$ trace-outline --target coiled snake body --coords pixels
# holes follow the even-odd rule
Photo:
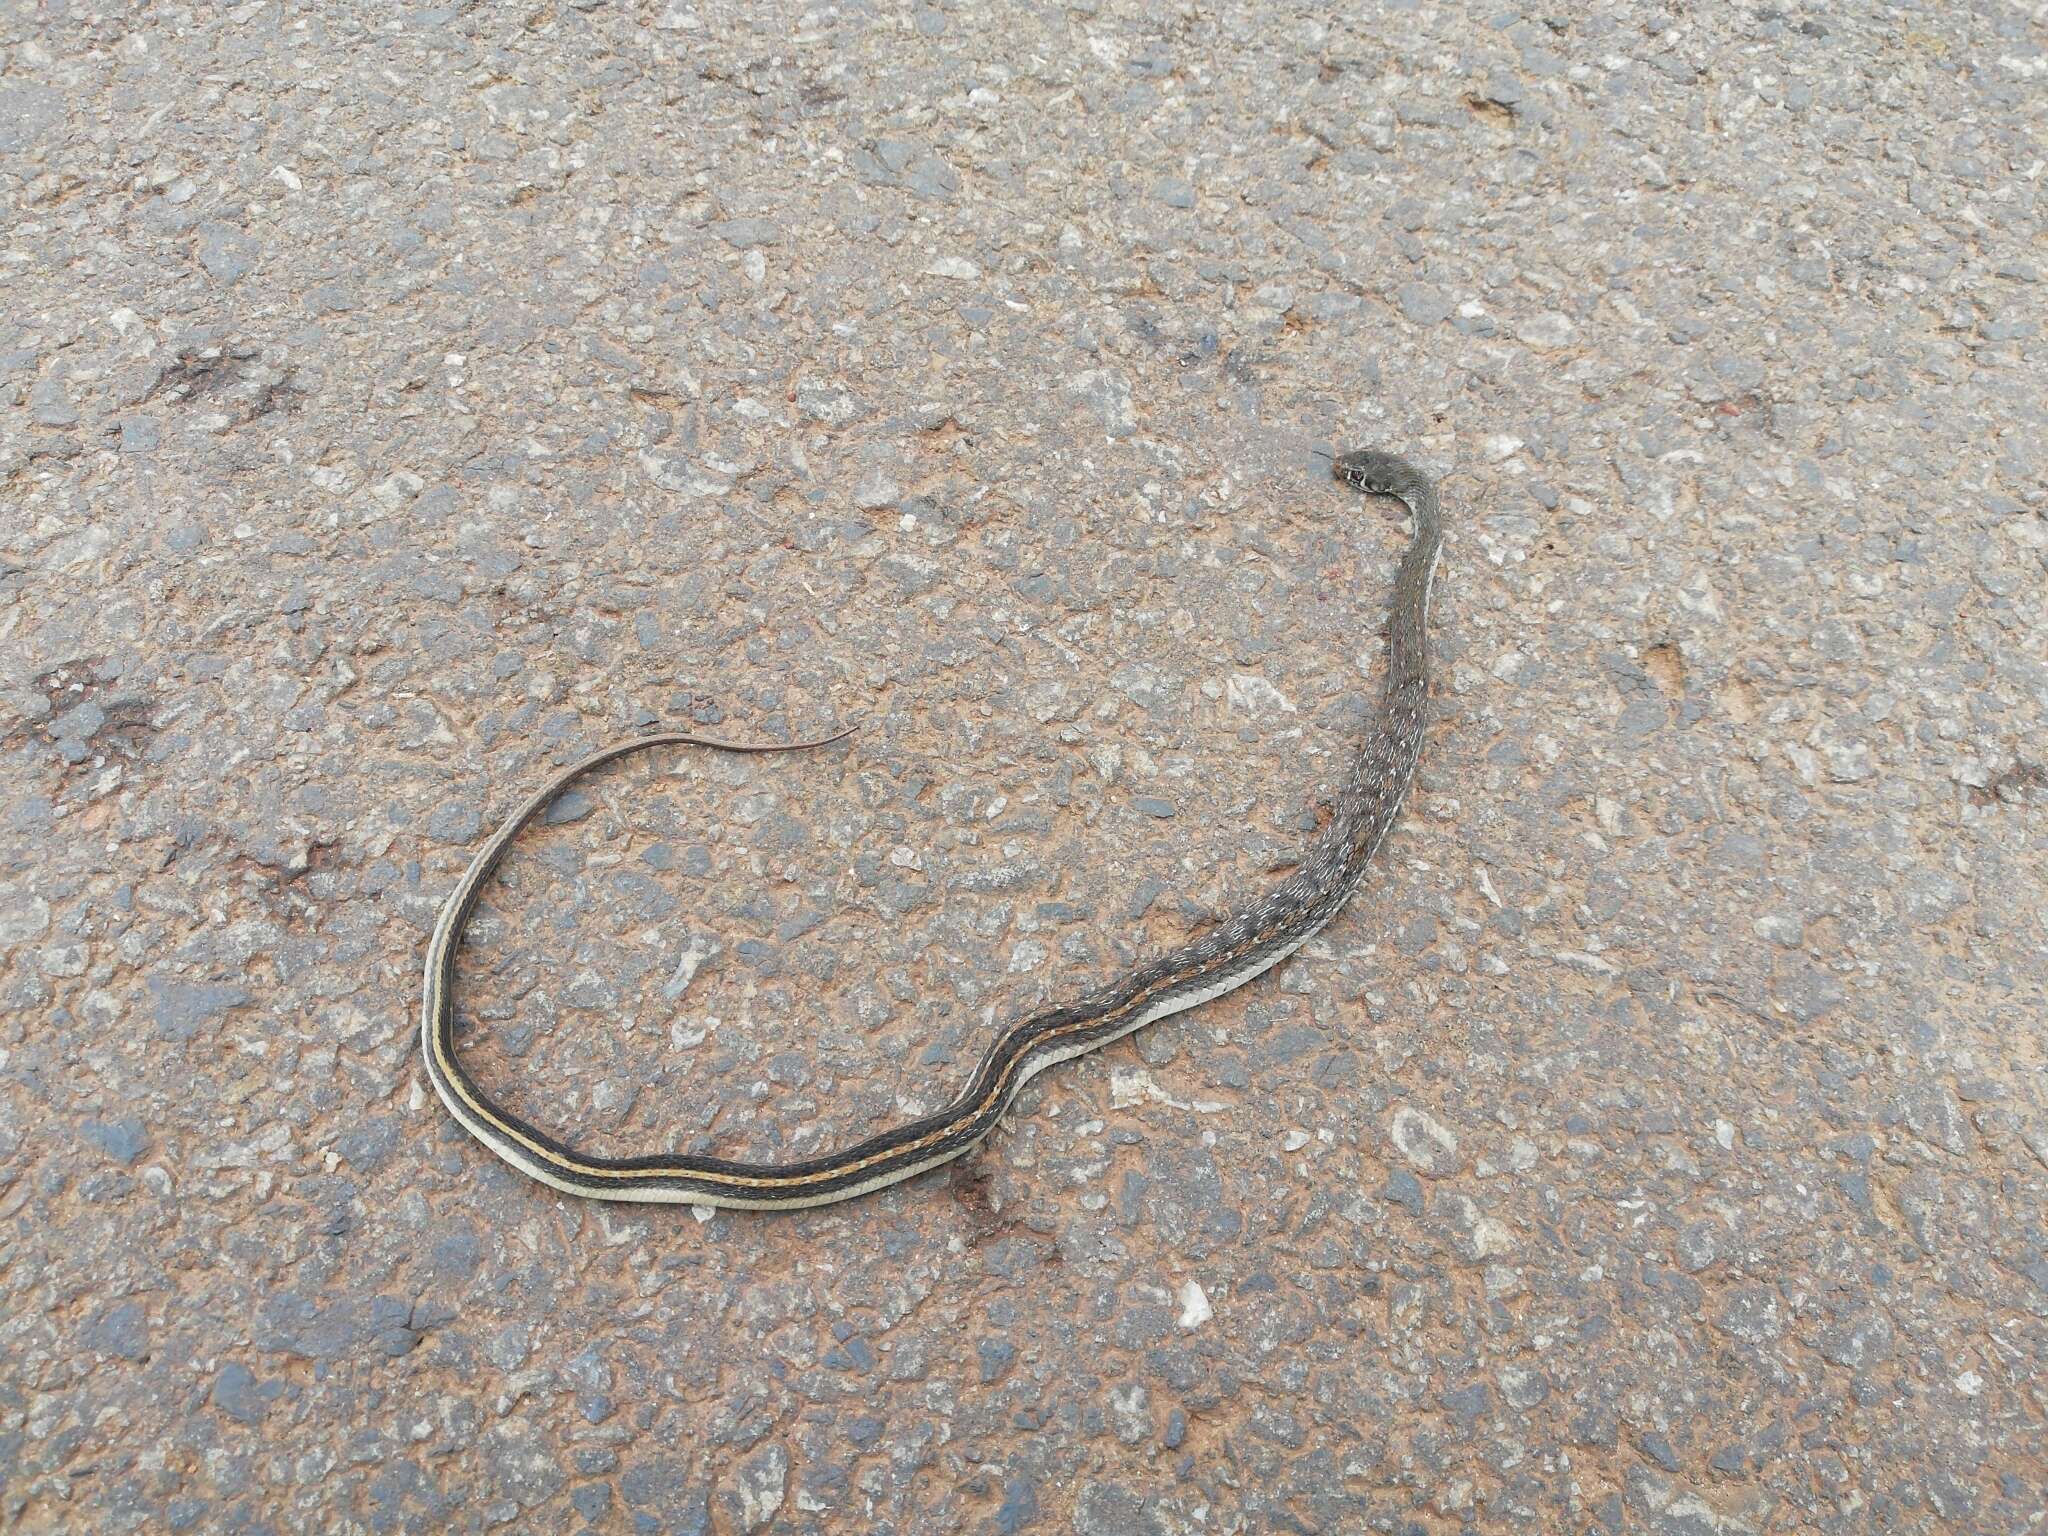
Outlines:
[[[694,745],[749,752],[798,750],[842,738],[847,732],[805,743],[750,746],[668,731],[617,742],[555,774],[504,821],[478,851],[443,907],[427,947],[421,1030],[427,1076],[453,1117],[495,1154],[537,1180],[570,1194],[603,1199],[781,1210],[837,1202],[895,1183],[962,1155],[990,1134],[1026,1080],[1053,1064],[1098,1049],[1148,1024],[1233,990],[1286,958],[1328,922],[1350,896],[1398,814],[1418,766],[1427,693],[1426,617],[1441,544],[1440,507],[1429,479],[1398,456],[1363,449],[1333,459],[1333,478],[1361,491],[1401,497],[1413,512],[1414,534],[1393,584],[1383,694],[1326,826],[1289,877],[1238,909],[1210,931],[1068,1004],[1043,1009],[1010,1027],[987,1050],[965,1091],[939,1111],[829,1154],[781,1164],[758,1164],[680,1153],[608,1158],[580,1152],[491,1101],[463,1066],[454,1048],[454,957],[481,892],[519,831],[575,779],[621,756],[661,745]]]

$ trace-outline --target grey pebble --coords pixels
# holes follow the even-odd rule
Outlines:
[[[1783,1331],[1783,1321],[1778,1295],[1763,1287],[1751,1286],[1738,1289],[1729,1295],[1715,1319],[1716,1327],[1749,1343],[1762,1345],[1777,1339]]]
[[[461,800],[449,800],[441,803],[428,816],[425,829],[428,836],[439,842],[464,845],[474,840],[482,828],[482,812],[475,804]]]
[[[149,1353],[151,1332],[146,1311],[141,1303],[133,1300],[118,1303],[101,1313],[88,1330],[86,1340],[89,1347],[132,1362],[144,1359]]]
[[[261,250],[260,242],[245,232],[228,225],[207,222],[199,227],[199,256],[202,267],[220,284],[234,284],[251,270]]]
[[[0,83],[0,153],[16,154],[34,145],[65,119],[65,97],[60,91],[39,82],[22,79],[9,79]]]
[[[1490,1405],[1490,1395],[1485,1384],[1476,1382],[1445,1391],[1441,1397],[1442,1406],[1453,1422],[1468,1430],[1487,1413]]]
[[[595,809],[595,803],[589,795],[581,789],[571,788],[556,797],[549,805],[542,818],[544,824],[552,826],[572,824],[585,818]],[[473,830],[468,837],[453,840],[467,841],[475,835]],[[481,818],[479,814],[477,826],[480,830]]]
[[[773,220],[762,218],[740,218],[713,223],[711,233],[736,249],[746,250],[780,242],[783,233]]]
[[[151,1139],[143,1121],[137,1117],[130,1116],[112,1120],[93,1119],[83,1122],[80,1128],[85,1139],[116,1163],[126,1166],[134,1164],[149,1147]]]
[[[395,1116],[382,1115],[369,1117],[349,1127],[335,1140],[336,1153],[360,1172],[373,1172],[385,1162],[398,1145],[401,1128]]]
[[[807,380],[796,387],[796,403],[799,411],[805,418],[836,427],[846,426],[867,414],[867,406],[845,386]]]
[[[901,486],[882,468],[878,466],[865,473],[854,487],[853,500],[856,507],[866,511],[879,510],[895,506],[901,494]]]
[[[1890,1358],[1893,1352],[1895,1333],[1890,1320],[1881,1313],[1874,1312],[1857,1317],[1849,1323],[1833,1326],[1821,1332],[1818,1346],[1823,1357],[1835,1364],[1851,1370],[1860,1370]]]
[[[1722,1253],[1723,1229],[1718,1222],[1704,1219],[1688,1223],[1678,1233],[1674,1246],[1675,1255],[1680,1268],[1689,1274],[1697,1273],[1711,1265]]]
[[[501,1371],[509,1373],[520,1368],[529,1357],[531,1346],[531,1327],[523,1322],[515,1322],[507,1325],[493,1334],[484,1347],[485,1357]]]
[[[254,996],[247,988],[231,983],[187,983],[152,976],[147,983],[152,997],[152,1015],[160,1037],[179,1042],[190,1041],[207,1025],[252,1002]]]
[[[1502,1369],[1498,1379],[1503,1399],[1515,1408],[1525,1410],[1535,1407],[1548,1397],[1551,1389],[1549,1381],[1542,1371],[1524,1366],[1507,1366]]]
[[[1119,371],[1107,368],[1094,368],[1071,375],[1066,382],[1067,392],[1091,410],[1104,431],[1113,439],[1127,437],[1136,431],[1137,422],[1129,378]]]
[[[1074,1508],[1072,1528],[1076,1536],[1164,1536],[1164,1528],[1154,1511],[1140,1495],[1116,1483],[1095,1482],[1084,1486]]]
[[[1410,282],[1402,285],[1396,290],[1396,302],[1404,317],[1414,324],[1422,326],[1433,326],[1450,316],[1452,307],[1449,299],[1434,287],[1420,282]]]
[[[1445,1178],[1461,1170],[1465,1162],[1455,1134],[1432,1115],[1418,1107],[1404,1104],[1395,1107],[1388,1120],[1388,1133],[1396,1148],[1417,1171],[1430,1178]]]
[[[949,201],[956,197],[961,187],[961,179],[957,171],[949,164],[935,155],[926,154],[919,157],[909,165],[904,177],[906,185],[918,195],[931,199]]]
[[[230,1418],[242,1424],[260,1424],[269,1404],[256,1375],[243,1365],[231,1361],[219,1371],[208,1394],[213,1405]]]
[[[530,1508],[551,1498],[562,1488],[567,1476],[555,1454],[535,1427],[521,1420],[507,1420],[491,1427],[483,1437],[481,1447],[488,1476],[488,1486],[512,1502],[514,1515],[520,1507]]]
[[[1665,1436],[1652,1431],[1643,1433],[1638,1442],[1645,1454],[1649,1455],[1665,1471],[1675,1473],[1680,1470],[1680,1462]]]
[[[9,884],[0,886],[0,944],[19,944],[38,937],[50,927],[52,909],[46,899],[21,886]]]
[[[1438,929],[1435,918],[1427,913],[1419,913],[1402,924],[1397,935],[1397,946],[1403,954],[1413,956],[1424,952],[1436,941]]]
[[[1034,1527],[1038,1521],[1039,1511],[1035,1486],[1028,1475],[1012,1476],[1005,1484],[1001,1502],[994,1516],[995,1526],[1001,1536],[1015,1536]]]
[[[981,1383],[987,1385],[996,1382],[1006,1373],[1015,1357],[1015,1346],[1005,1339],[983,1339],[977,1345]]]
[[[64,428],[76,425],[80,416],[67,397],[61,382],[53,377],[37,381],[30,391],[31,418],[37,425],[53,428]]]
[[[736,1527],[745,1532],[765,1530],[774,1521],[783,1504],[790,1461],[787,1451],[779,1444],[771,1443],[744,1460],[731,1474],[728,1485],[720,1490],[719,1501]]]
[[[626,1465],[617,1480],[620,1495],[630,1506],[644,1506],[663,1511],[678,1511],[706,1506],[704,1490],[692,1488],[687,1458],[656,1453],[638,1458]]]

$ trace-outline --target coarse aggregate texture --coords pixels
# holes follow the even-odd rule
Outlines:
[[[1257,1533],[2038,1531],[2048,1514],[2048,744],[2048,420],[2041,281],[2048,23],[2029,3],[1452,6],[596,3],[278,6],[8,6],[0,50],[0,1524],[26,1531]],[[973,1162],[843,1207],[745,1218],[575,1203],[503,1169],[444,1116],[417,1066],[414,1011],[424,933],[482,831],[555,763],[653,721],[787,740],[861,718],[851,742],[789,758],[664,752],[589,781],[516,849],[461,968],[468,1059],[513,1107],[592,1148],[785,1157],[837,1146],[944,1100],[1003,1021],[1186,936],[1307,842],[1372,696],[1399,512],[1331,486],[1314,447],[1396,448],[1442,477],[1449,524],[1423,780],[1366,889],[1310,948],[1246,990],[1039,1079]]]

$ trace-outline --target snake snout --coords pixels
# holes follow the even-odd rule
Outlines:
[[[1375,494],[1398,494],[1410,473],[1405,462],[1395,455],[1372,449],[1359,449],[1339,455],[1332,462],[1332,475],[1334,479],[1358,489]]]

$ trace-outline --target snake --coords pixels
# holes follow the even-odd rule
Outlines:
[[[520,832],[574,781],[619,758],[667,745],[746,753],[811,750],[847,738],[855,726],[807,741],[745,743],[668,729],[619,740],[556,772],[513,810],[475,853],[439,912],[426,948],[420,1036],[426,1074],[449,1114],[483,1146],[525,1175],[566,1194],[604,1200],[783,1211],[843,1201],[897,1184],[961,1156],[990,1136],[1027,1081],[1053,1065],[1102,1048],[1147,1025],[1233,991],[1283,961],[1326,925],[1347,902],[1399,814],[1420,762],[1428,694],[1428,611],[1442,544],[1441,507],[1431,479],[1398,454],[1364,448],[1329,457],[1334,480],[1366,494],[1397,497],[1412,514],[1412,537],[1397,567],[1389,608],[1381,695],[1320,830],[1285,878],[1232,910],[1198,937],[1160,954],[1071,1002],[1041,1008],[1008,1027],[987,1048],[966,1087],[943,1108],[825,1154],[779,1163],[738,1161],[682,1151],[615,1157],[583,1152],[494,1102],[459,1060],[454,999],[457,954],[482,892]]]

